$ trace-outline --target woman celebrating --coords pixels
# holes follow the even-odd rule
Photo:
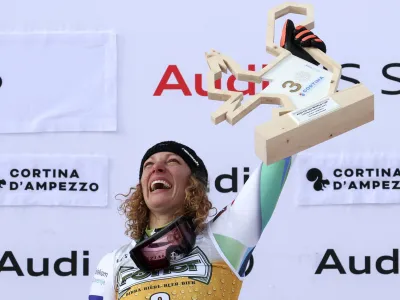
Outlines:
[[[154,300],[181,299],[238,299],[252,253],[275,208],[290,169],[291,158],[287,158],[268,166],[262,163],[255,169],[234,201],[215,216],[212,221],[206,222],[212,205],[207,196],[208,172],[203,162],[196,152],[187,146],[173,141],[157,143],[144,154],[139,171],[139,181],[133,194],[127,198],[121,207],[127,218],[127,234],[133,241],[105,255],[98,264],[91,287],[89,300],[149,299]],[[285,24],[286,37],[295,40],[291,21]],[[313,33],[298,27],[298,41]],[[285,40],[282,45],[293,53],[293,45]],[[326,47],[321,41],[321,49]],[[308,46],[315,46],[315,42]]]
[[[128,219],[127,233],[133,238],[132,242],[104,256],[98,265],[89,300],[134,299],[173,299],[179,295],[181,299],[202,299],[206,296],[212,296],[212,299],[238,299],[249,258],[263,230],[271,216],[288,173],[290,162],[290,158],[278,162],[269,166],[262,164],[252,173],[234,202],[223,210],[210,222],[205,223],[212,205],[207,197],[208,172],[200,157],[189,147],[175,142],[170,141],[160,143],[149,149],[143,157],[139,175],[140,182],[132,196],[125,201],[122,207]]]

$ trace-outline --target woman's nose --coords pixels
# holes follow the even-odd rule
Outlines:
[[[163,163],[161,162],[156,162],[155,164],[154,162],[153,169],[152,171],[158,173],[156,172],[161,172],[161,173],[165,171],[165,167]]]

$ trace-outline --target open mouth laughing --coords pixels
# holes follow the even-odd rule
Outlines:
[[[162,179],[156,179],[152,181],[151,180],[150,188],[150,192],[154,192],[159,191],[168,190],[172,188],[172,184],[167,181],[168,180]]]

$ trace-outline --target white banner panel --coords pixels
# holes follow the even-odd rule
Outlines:
[[[400,154],[378,153],[345,153],[329,154],[322,154],[300,153],[296,158],[292,171],[293,175],[296,179],[295,190],[293,194],[299,205],[319,205],[377,203],[375,204],[394,203],[400,203]]]
[[[0,133],[48,132],[61,131],[116,131],[116,37],[113,33],[103,32],[55,33],[28,33],[0,34],[0,76],[1,80],[0,95],[1,106],[0,115]]]
[[[66,155],[0,155],[0,205],[13,206],[38,205],[55,206],[106,206],[108,194],[108,161],[106,157],[100,156]]]

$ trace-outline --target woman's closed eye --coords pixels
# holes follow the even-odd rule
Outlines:
[[[179,160],[174,158],[169,159],[167,162],[170,163],[176,163],[180,164]]]
[[[147,162],[144,164],[144,168],[146,168],[153,165],[153,162]]]

